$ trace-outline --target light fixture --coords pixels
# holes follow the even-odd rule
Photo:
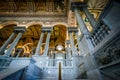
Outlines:
[[[63,50],[63,46],[60,44],[56,46],[56,49],[59,51]]]

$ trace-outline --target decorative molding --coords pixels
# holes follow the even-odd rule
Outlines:
[[[20,32],[24,33],[26,30],[25,26],[17,26],[19,27],[15,27],[14,32],[18,32],[16,33]]]
[[[42,27],[42,32],[51,32],[53,28],[54,27]]]

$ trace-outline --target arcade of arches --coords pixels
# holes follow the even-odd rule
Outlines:
[[[16,53],[20,48],[21,50],[22,48],[22,51],[19,56],[20,57],[32,57],[30,56],[34,55],[35,51],[36,48],[39,40],[39,38],[42,32],[42,25],[37,24],[33,24],[33,25],[28,26],[25,33],[23,33],[23,34],[15,48],[15,49],[15,52],[14,50],[12,52],[10,56],[15,57],[18,55],[16,54],[15,53],[16,50]],[[63,50],[61,51],[65,51],[65,41],[68,35],[67,34],[67,27],[65,25],[61,24],[57,24],[53,26],[51,32],[50,39],[49,48],[54,50],[55,51],[59,51],[56,48],[56,46],[60,44],[61,45],[63,46]],[[18,25],[14,24],[9,24],[11,25],[7,25],[2,28],[0,32],[1,36],[3,36],[5,37],[2,37],[1,42],[0,46],[1,45],[2,46],[13,32],[14,32],[14,27]],[[42,43],[41,49],[39,53],[40,54],[42,55],[44,51],[46,40],[47,36],[47,32],[45,32],[44,37]],[[6,48],[6,50],[9,48],[13,40],[12,39]],[[4,53],[5,52],[1,53],[4,54]],[[5,42],[2,42],[3,41]]]
[[[120,28],[119,30],[120,24],[120,0],[5,0],[0,2],[0,80],[82,80],[120,80],[120,40]]]

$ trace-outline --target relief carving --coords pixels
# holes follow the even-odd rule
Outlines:
[[[120,42],[118,39],[117,41],[113,43],[109,46],[102,50],[98,53],[95,55],[95,58],[99,66],[108,64],[112,62],[116,61],[120,59]]]

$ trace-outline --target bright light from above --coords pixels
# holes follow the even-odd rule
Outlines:
[[[64,48],[63,47],[60,43],[59,45],[57,45],[56,49],[60,51]]]

